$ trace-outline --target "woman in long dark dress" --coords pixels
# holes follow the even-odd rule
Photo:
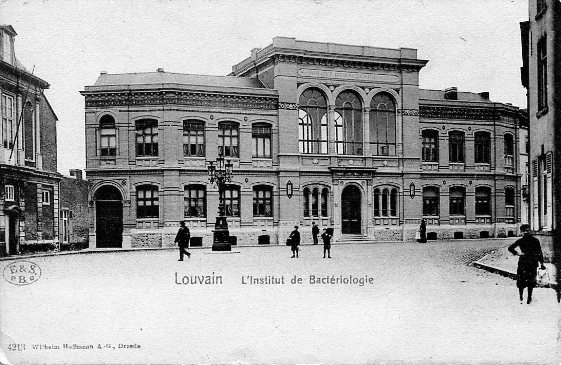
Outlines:
[[[520,228],[525,235],[507,248],[514,255],[520,256],[518,264],[517,275],[517,285],[519,292],[520,301],[523,302],[523,294],[524,288],[528,288],[527,304],[531,304],[533,289],[536,285],[536,280],[538,265],[539,262],[541,265],[541,269],[545,269],[543,254],[539,240],[530,234],[530,226],[524,223]],[[516,250],[517,246],[521,252],[520,255]]]

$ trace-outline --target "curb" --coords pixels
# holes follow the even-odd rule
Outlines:
[[[511,279],[516,280],[517,275],[515,272],[502,268],[497,267],[479,262],[484,259],[488,256],[488,254],[479,260],[472,263],[474,267],[485,270],[489,272],[494,273],[507,277]],[[548,283],[544,285],[539,285],[536,287],[550,288],[554,289],[558,287],[558,283],[550,279]]]

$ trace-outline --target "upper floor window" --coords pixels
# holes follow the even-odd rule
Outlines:
[[[429,162],[438,162],[438,138],[439,132],[435,130],[422,130],[422,161]]]
[[[489,132],[476,132],[474,135],[474,143],[475,163],[490,163],[491,157],[491,140]]]
[[[505,167],[513,167],[514,165],[514,139],[512,134],[508,133],[504,135],[504,147],[505,163]]]
[[[259,158],[271,158],[271,136],[272,132],[270,124],[261,123],[257,123],[252,126],[252,157]]]
[[[539,41],[537,45],[537,56],[538,88],[537,92],[538,100],[538,110],[541,111],[547,108],[548,104],[548,89],[547,80],[548,76],[547,59],[547,37],[543,36]]]
[[[449,211],[450,215],[465,215],[465,188],[461,187],[451,187],[449,191]]]
[[[137,157],[158,156],[158,124],[156,120],[144,119],[136,122],[136,153]]]
[[[224,195],[225,213],[226,216],[235,217],[240,217],[240,187],[233,185],[227,185],[224,191]]]
[[[464,163],[464,134],[465,133],[461,132],[454,131],[449,133],[449,161],[455,163]]]
[[[439,203],[440,205],[439,196],[439,187],[424,187],[423,190],[423,216],[439,216]]]
[[[374,217],[397,217],[397,188],[375,188],[374,191]]]
[[[184,189],[184,218],[202,218],[206,217],[206,187],[203,185],[187,185]]]
[[[362,103],[358,93],[348,90],[340,93],[336,98],[335,113],[336,145],[336,150],[338,154],[359,155],[363,155],[363,132],[362,109]]]
[[[4,148],[12,148],[15,135],[15,128],[14,124],[15,116],[14,97],[10,96],[2,93],[2,134],[3,144]]]
[[[194,120],[187,120],[183,122],[183,154],[186,158],[187,156],[194,157],[205,157],[205,144],[204,123],[200,121]]]
[[[233,122],[220,122],[218,128],[218,155],[226,157],[239,157],[239,131],[238,124]]]
[[[371,151],[372,155],[379,155],[383,156],[396,154],[396,115],[395,104],[392,97],[386,93],[379,93],[374,96],[370,105],[370,137]]]
[[[273,196],[272,187],[263,185],[253,187],[253,216],[268,217],[273,217],[273,212],[272,208],[273,204]]]
[[[319,89],[311,88],[304,91],[299,98],[299,149],[300,153],[328,153],[328,134],[327,111],[327,102],[323,93]]]
[[[486,187],[477,187],[475,191],[475,215],[491,215],[491,205],[490,203],[491,199],[491,195],[490,188]]]
[[[2,55],[2,61],[6,62],[12,65],[14,64],[14,53],[13,49],[14,45],[13,40],[13,36],[4,31],[0,30],[0,40],[2,43],[2,49],[1,47]]]
[[[539,15],[547,8],[547,1],[545,0],[537,0],[536,5],[536,14]]]
[[[5,185],[5,201],[14,201],[15,199],[15,190],[14,185]]]
[[[144,218],[159,218],[159,194],[157,186],[149,185],[143,185],[137,187],[137,218],[141,219]]]
[[[50,205],[51,203],[51,191],[49,190],[43,190],[41,195],[42,201],[41,201],[43,205]]]
[[[100,120],[100,143],[99,147],[101,156],[116,156],[116,129],[115,122],[114,118],[110,115],[104,115]]]

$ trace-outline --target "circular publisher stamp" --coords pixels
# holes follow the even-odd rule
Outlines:
[[[37,281],[41,276],[41,271],[40,267],[36,264],[30,261],[24,260],[18,260],[5,267],[3,273],[4,279],[9,283],[16,285],[28,285],[33,283]]]

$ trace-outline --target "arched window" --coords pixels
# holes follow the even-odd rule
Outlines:
[[[273,212],[272,208],[273,206],[273,194],[272,187],[264,185],[258,185],[253,188],[253,215],[257,217],[273,217]]]
[[[374,199],[373,203],[374,207],[374,217],[397,217],[398,215],[397,207],[398,201],[398,190],[395,188],[375,188],[374,191]]]
[[[508,133],[504,135],[504,147],[505,163],[505,167],[510,168],[514,167],[514,139],[512,134]]]
[[[137,192],[137,218],[141,219],[144,218],[159,218],[159,195],[157,186],[149,185],[142,185],[137,187],[136,194]]]
[[[311,88],[304,91],[299,98],[299,149],[300,153],[328,153],[328,135],[327,112],[327,102],[323,93],[318,88]]]
[[[187,157],[187,156],[194,157],[194,156],[201,157],[205,157],[205,138],[204,129],[205,127],[203,121],[193,120],[187,120],[183,122],[183,155]]]
[[[158,124],[156,120],[144,119],[136,122],[136,153],[137,157],[158,156]]]
[[[256,123],[252,125],[252,157],[257,158],[271,158],[271,125],[264,123]]]
[[[225,188],[224,193],[225,215],[232,217],[240,217],[240,187],[233,185],[227,185]]]
[[[359,155],[363,155],[363,138],[362,103],[360,97],[356,92],[348,90],[340,93],[336,99],[336,111],[335,124],[337,133],[336,136],[337,154]]]
[[[323,217],[327,217],[328,215],[328,200],[329,192],[328,188],[324,188],[322,189],[321,198],[321,216]]]
[[[465,189],[462,187],[451,187],[449,191],[449,209],[450,215],[465,215]]]
[[[439,216],[439,187],[424,187],[423,190],[423,216]]]
[[[312,191],[312,215],[313,217],[317,217],[318,215],[319,195],[319,193],[318,188],[314,188]]]
[[[306,188],[304,188],[303,193],[303,216],[305,217],[309,217],[310,215],[309,205],[310,201],[310,189]]]
[[[455,163],[464,163],[464,141],[465,141],[463,132],[455,131],[449,132],[449,161]]]
[[[491,142],[490,133],[486,132],[476,132],[474,135],[474,143],[475,163],[490,163],[491,157]]]
[[[114,118],[110,115],[107,114],[101,117],[99,125],[99,146],[100,156],[116,156],[116,129],[115,122]]]
[[[435,130],[422,130],[422,161],[429,162],[438,162],[438,140],[439,132]]]
[[[490,188],[486,187],[477,187],[475,190],[475,215],[491,215],[491,206],[490,202],[491,198],[491,192]]]
[[[392,97],[386,93],[379,93],[374,96],[370,105],[370,137],[371,151],[372,155],[379,155],[383,156],[396,154],[396,115],[395,104]]]
[[[237,123],[233,122],[221,122],[218,126],[218,155],[225,157],[239,157],[239,128]]]
[[[184,218],[201,218],[206,217],[206,187],[203,185],[186,185],[184,191]]]

